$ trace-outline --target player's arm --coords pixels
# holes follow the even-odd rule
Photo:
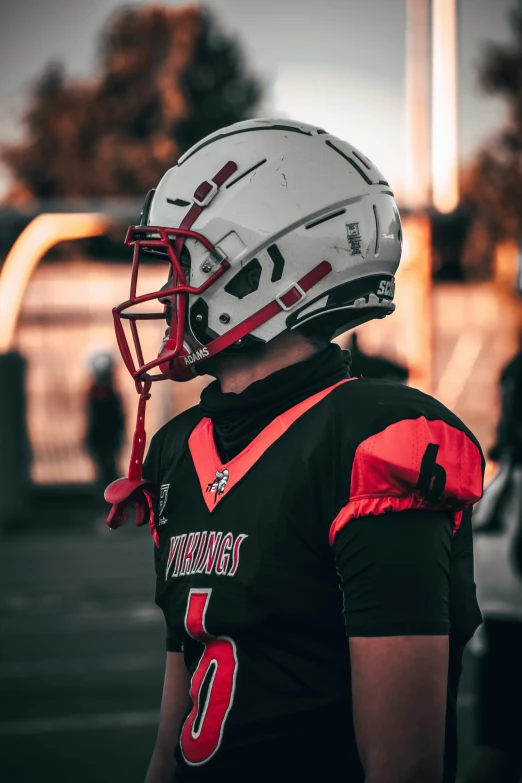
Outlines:
[[[363,412],[371,406],[373,415],[347,421],[346,433],[358,446],[346,450],[351,462],[342,469],[349,478],[349,494],[330,526],[330,538],[344,596],[344,617],[350,648],[353,682],[354,723],[367,783],[442,782],[443,770],[451,777],[456,760],[455,712],[462,647],[480,622],[472,570],[473,556],[469,517],[458,511],[469,508],[481,497],[484,461],[479,445],[465,426],[439,403],[409,388],[390,385],[385,392],[379,386],[347,384],[353,394],[378,395],[346,410]]]
[[[333,547],[344,596],[344,614],[350,649],[355,733],[367,783],[441,783],[444,757],[450,622],[450,568],[452,545],[452,519],[444,512],[409,510],[353,519],[336,534]]]
[[[443,775],[448,659],[448,636],[398,636],[394,637],[350,637],[354,725],[360,757],[366,774],[365,783],[441,783]]]
[[[145,783],[172,783],[175,770],[174,750],[177,743],[180,725],[189,705],[190,699],[189,693],[190,683],[190,678],[184,662],[183,653],[167,652],[164,684],[162,697],[159,727],[155,746],[145,781]]]

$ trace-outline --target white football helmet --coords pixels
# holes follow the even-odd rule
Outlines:
[[[400,260],[402,240],[401,221],[389,183],[371,161],[350,144],[314,126],[288,120],[258,119],[239,123],[212,134],[187,151],[147,197],[139,225],[130,228],[125,242],[135,248],[130,298],[114,309],[117,339],[126,365],[134,378],[190,380],[200,362],[222,351],[240,351],[269,341],[287,329],[294,329],[313,321],[327,326],[333,335],[393,312],[394,276]],[[161,290],[137,297],[136,289],[142,250],[161,254],[166,259],[168,284]],[[141,352],[137,320],[166,317],[170,325],[158,357],[146,361]],[[152,300],[163,304],[162,309],[152,313],[132,312],[131,306]],[[130,318],[137,363],[133,357],[120,319]],[[148,372],[157,366],[160,373],[150,376]]]

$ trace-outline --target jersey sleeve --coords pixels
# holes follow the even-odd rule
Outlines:
[[[335,540],[333,549],[343,594],[343,611],[347,636],[444,635],[450,634],[464,644],[471,638],[482,620],[476,597],[476,590],[473,575],[473,545],[471,535],[470,514],[466,512],[458,532],[453,536],[452,519],[446,512],[417,509],[355,519],[341,531]]]
[[[402,418],[365,437],[355,447],[347,481],[349,482],[349,498],[330,525],[330,543],[352,519],[414,509],[445,511],[453,516],[453,533],[458,529],[464,510],[476,502],[482,495],[483,472],[483,457],[479,446],[466,430],[440,418],[428,418],[424,414],[409,418]]]
[[[329,521],[329,537],[342,585],[347,635],[374,635],[445,634],[468,639],[481,622],[473,577],[473,547],[469,525],[470,510],[482,494],[484,461],[480,447],[473,435],[457,417],[436,400],[413,388],[363,380],[347,389],[341,414],[344,427],[343,455],[336,468],[337,505]]]
[[[450,517],[445,512],[415,509],[355,519],[336,536],[333,549],[343,595],[343,611],[347,636],[444,635],[450,634],[450,581],[452,538],[452,525]]]

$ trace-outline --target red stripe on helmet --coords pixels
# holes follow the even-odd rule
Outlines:
[[[192,366],[213,356],[227,348],[253,331],[284,310],[278,300],[274,300],[219,337],[209,343],[198,352],[184,356],[171,356],[169,377],[176,378],[181,371],[186,378],[187,364]],[[298,281],[300,287],[305,293],[333,270],[330,263],[324,260]],[[162,360],[165,364],[169,360],[164,352]],[[188,358],[195,357],[200,354],[199,358]]]

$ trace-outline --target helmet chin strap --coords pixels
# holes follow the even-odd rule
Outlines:
[[[309,290],[333,270],[329,261],[322,261],[297,281],[289,285],[283,293],[225,333],[190,354],[184,351],[173,357],[171,352],[164,364],[159,366],[165,377],[178,381],[191,380],[194,376],[193,369],[198,364],[216,355],[264,324],[272,318],[284,311],[288,311],[303,299]],[[168,353],[169,341],[162,350]]]
[[[136,382],[136,387],[139,394],[139,399],[135,430],[133,438],[128,473],[127,477],[120,478],[111,483],[106,489],[104,495],[106,501],[112,504],[107,520],[107,525],[112,529],[116,529],[126,522],[130,506],[134,505],[136,512],[136,525],[140,526],[148,522],[154,542],[159,548],[159,538],[155,527],[152,497],[157,493],[154,483],[142,478],[142,470],[146,439],[145,423],[146,403],[151,398],[150,391],[152,381],[148,375],[144,375],[142,379]]]
[[[136,381],[136,387],[139,394],[139,399],[135,430],[133,438],[128,475],[128,480],[142,480],[142,466],[145,448],[146,438],[145,423],[146,403],[151,398],[150,390],[152,382],[149,376],[145,375],[140,381]]]

